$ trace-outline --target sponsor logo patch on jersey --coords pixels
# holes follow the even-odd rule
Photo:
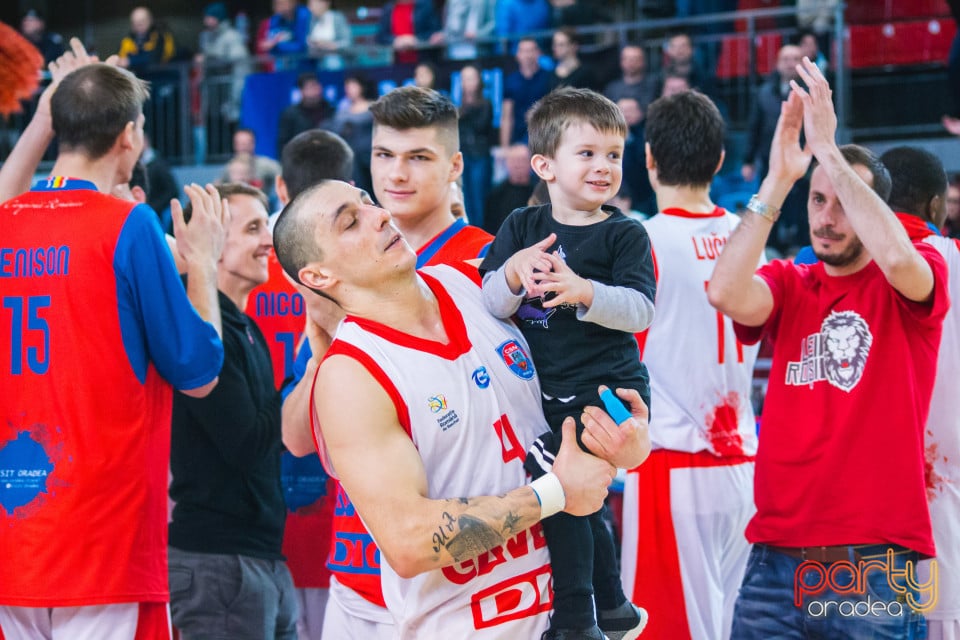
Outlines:
[[[438,413],[443,410],[447,408],[447,400],[443,394],[438,394],[429,398],[428,399],[428,406],[431,412]]]
[[[476,369],[472,374],[472,379],[478,388],[483,389],[487,388],[490,383],[490,377],[485,367],[481,366]]]
[[[48,476],[54,471],[54,466],[44,447],[30,432],[25,430],[18,433],[16,438],[4,444],[0,449],[0,506],[7,515],[13,515],[15,510],[29,505],[42,496],[48,494]]]
[[[495,349],[503,361],[516,376],[524,380],[528,380],[532,379],[535,373],[532,361],[520,345],[517,340],[512,339],[503,343]]]

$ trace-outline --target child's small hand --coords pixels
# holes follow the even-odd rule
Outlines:
[[[578,276],[557,254],[545,254],[551,268],[538,275],[537,287],[542,295],[548,292],[554,292],[556,296],[542,303],[544,308],[551,308],[563,304],[583,304],[588,307],[592,304],[593,296],[593,286],[590,280]]]
[[[537,282],[542,276],[543,272],[549,271],[551,267],[549,256],[545,251],[556,241],[556,235],[552,233],[543,240],[529,247],[516,252],[506,263],[506,275],[508,284],[513,294],[518,294],[522,288],[531,293],[537,291]]]

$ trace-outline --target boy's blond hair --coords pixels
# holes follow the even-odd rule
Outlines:
[[[615,103],[597,92],[587,89],[565,87],[553,91],[535,103],[528,112],[526,116],[531,154],[553,157],[560,144],[563,132],[575,123],[589,124],[598,131],[608,133],[616,133],[626,138],[628,130],[628,126],[620,109]]]

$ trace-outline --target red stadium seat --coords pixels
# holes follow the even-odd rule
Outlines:
[[[956,26],[953,20],[932,19],[928,20],[853,25],[849,26],[849,67],[857,69],[895,65],[909,65],[946,62],[956,30]]]
[[[749,36],[728,36],[723,39],[716,72],[717,78],[724,79],[749,75],[749,59],[751,42]],[[775,69],[777,53],[781,46],[782,38],[779,34],[762,34],[754,38],[757,72],[763,76]]]
[[[942,0],[848,0],[846,10],[846,20],[848,24],[886,23],[901,20],[912,20],[923,18],[944,17],[950,15],[948,5]]]

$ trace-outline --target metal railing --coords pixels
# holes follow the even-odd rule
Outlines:
[[[746,63],[739,59],[736,71],[717,80],[713,94],[727,117],[730,128],[736,131],[744,128],[762,79],[761,69],[775,69],[776,47],[759,47],[764,40],[787,43],[796,33],[796,7],[782,7],[705,15],[683,18],[663,18],[581,27],[577,31],[593,43],[581,47],[582,57],[599,56],[610,62],[610,55],[626,44],[639,44],[646,50],[648,68],[652,72],[659,70],[663,59],[663,46],[669,35],[677,30],[687,31],[711,72],[717,69],[717,61],[727,54],[734,39],[745,45]],[[201,75],[191,62],[151,68],[141,74],[152,83],[152,98],[145,107],[148,131],[158,152],[174,164],[185,165],[224,161],[231,154],[230,137],[237,124],[222,106],[229,100],[233,74],[229,67],[207,68]],[[841,2],[833,10],[833,51],[829,52],[838,118],[838,136],[841,141],[850,141],[853,130],[850,126],[850,72],[845,64],[847,41],[845,35],[844,6]],[[358,38],[345,57],[349,68],[374,67],[401,75],[409,73],[409,66],[391,67],[383,63],[393,60],[391,48],[371,43],[369,36]],[[476,45],[488,54],[477,63],[513,69],[514,62],[508,51],[518,35],[477,40]],[[317,68],[317,59],[308,57],[276,58],[264,56],[241,63],[254,71],[276,68]],[[420,48],[450,70],[464,64],[468,60],[447,60],[443,57],[446,43],[440,47],[426,46]],[[6,131],[0,132],[0,154],[5,155],[18,127],[26,123],[25,117],[8,123]],[[546,41],[552,36],[552,29],[526,34]],[[931,132],[928,126],[904,125],[925,132]],[[741,55],[745,47],[736,48]]]

